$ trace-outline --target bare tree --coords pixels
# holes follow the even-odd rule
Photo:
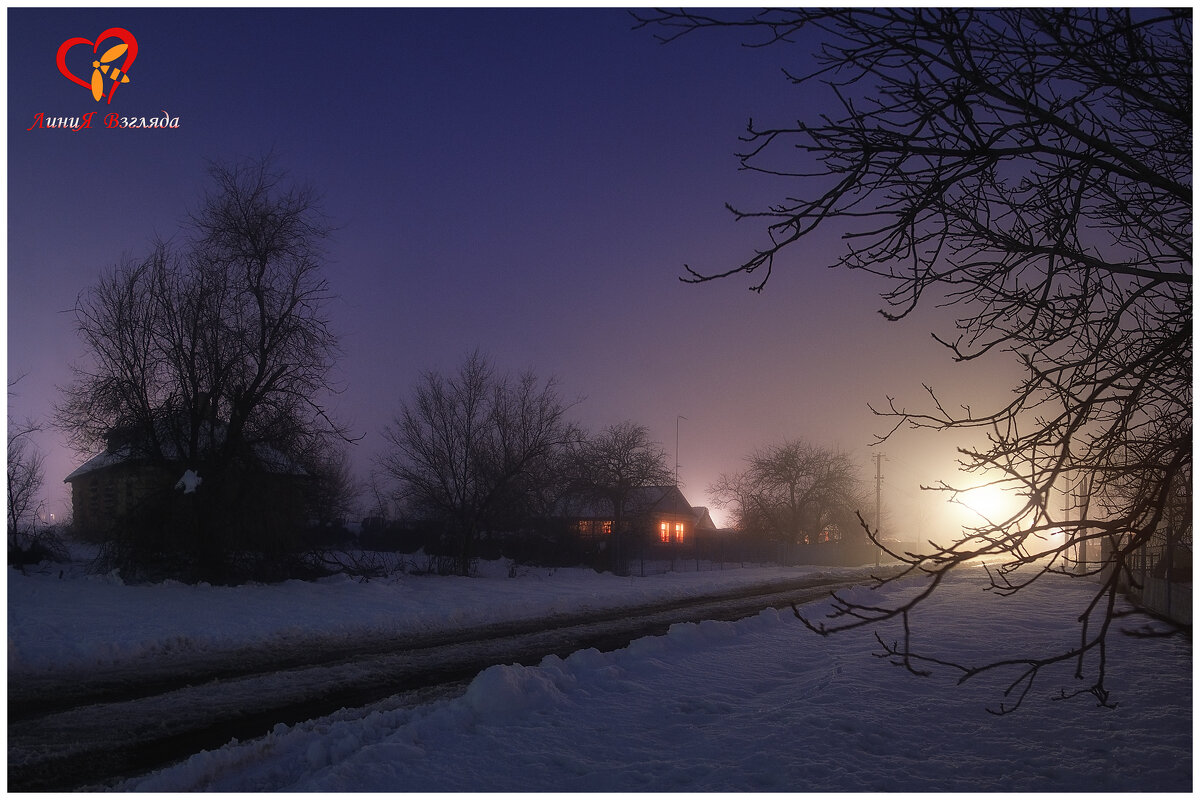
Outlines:
[[[388,521],[393,515],[393,502],[395,498],[387,486],[387,477],[376,464],[371,470],[365,484],[365,491],[368,501],[367,512],[368,516],[374,517],[381,523]]]
[[[361,488],[352,475],[348,451],[343,446],[323,449],[301,456],[299,462],[311,479],[306,499],[311,518],[321,527],[345,523],[355,509]]]
[[[626,523],[631,498],[640,488],[670,484],[673,480],[666,453],[661,444],[652,440],[647,428],[631,421],[622,421],[583,439],[575,449],[573,473],[577,492],[582,498],[606,503],[611,507],[613,515],[613,567],[619,573],[624,573],[629,553],[629,534]]]
[[[40,493],[44,480],[44,454],[33,444],[33,436],[44,428],[41,423],[30,419],[19,421],[10,418],[8,422],[6,486],[8,513],[8,562],[24,570],[26,564],[33,564],[45,560],[66,561],[70,555],[54,525],[37,524],[45,502]],[[15,385],[23,375],[9,381],[10,396]]]
[[[193,542],[211,574],[222,573],[223,550],[234,541],[253,541],[255,531],[238,529],[265,524],[258,475],[295,465],[302,454],[319,451],[325,442],[346,438],[344,430],[332,420],[322,402],[337,390],[329,376],[338,348],[325,310],[333,297],[322,274],[322,242],[330,232],[311,189],[294,187],[266,160],[210,167],[212,186],[186,224],[178,242],[159,242],[148,257],[119,264],[79,297],[75,310],[77,328],[89,355],[86,363],[74,366],[75,377],[56,413],[78,450],[92,451],[115,438],[136,456],[163,466],[183,464],[200,472],[204,482],[195,497],[197,525]]]
[[[857,468],[847,454],[823,448],[798,440],[786,441],[761,449],[746,459],[747,467],[743,472],[721,477],[710,489],[722,507],[732,507],[739,529],[757,531],[771,538],[791,544],[816,544],[831,529],[840,541],[847,518],[853,520],[853,512],[862,507],[862,491]]]
[[[767,531],[770,525],[762,516],[754,499],[754,488],[749,481],[746,469],[731,473],[721,473],[716,481],[709,486],[708,490],[716,508],[728,509],[733,513],[732,526],[741,533],[752,535]]]
[[[815,8],[730,16],[668,12],[639,13],[641,24],[659,26],[667,40],[706,28],[731,26],[755,36],[754,47],[816,42],[816,69],[790,78],[812,98],[824,91],[831,106],[781,127],[750,124],[740,160],[744,170],[794,178],[798,191],[769,209],[734,214],[766,223],[770,242],[742,264],[708,273],[688,268],[688,281],[759,272],[752,289],[761,290],[790,247],[818,230],[836,228],[848,247],[828,265],[866,271],[889,280],[884,316],[898,320],[929,300],[959,311],[954,331],[935,335],[959,362],[1007,352],[1025,369],[1011,396],[986,410],[960,408],[929,387],[929,409],[911,410],[890,400],[882,411],[900,428],[982,431],[987,441],[959,452],[970,481],[1009,489],[1025,503],[1005,519],[988,520],[948,547],[930,543],[927,553],[897,554],[934,589],[955,566],[987,556],[993,591],[1009,595],[1046,573],[1083,574],[1097,587],[1083,607],[1068,610],[1079,622],[1079,637],[1053,652],[962,669],[967,677],[991,670],[1017,669],[1004,712],[1019,705],[1045,665],[1072,661],[1089,694],[1107,705],[1105,646],[1123,584],[1137,583],[1130,561],[1163,530],[1172,495],[1190,494],[1191,438],[1192,23],[1190,9],[1070,8],[899,8],[832,10]],[[882,610],[844,601],[835,620],[813,626],[822,632],[900,619],[906,636],[888,652],[912,670],[916,661],[908,620],[914,601]],[[1170,535],[1182,547],[1190,542],[1190,525],[1177,525]],[[1091,542],[1104,555],[1080,564],[1080,550]],[[936,486],[954,496],[969,486]]]
[[[578,486],[578,451],[588,435],[576,422],[566,421],[560,434],[559,443],[546,458],[538,459],[531,467],[525,482],[528,488],[524,506],[531,518],[542,527],[562,513],[564,499],[575,494]]]
[[[30,437],[42,428],[37,424],[29,421],[17,422],[10,420],[8,425],[7,452],[8,532],[10,539],[24,531],[35,518],[41,502],[38,496],[44,479],[44,455],[34,447]]]
[[[450,378],[431,370],[423,374],[409,401],[402,401],[399,412],[383,434],[392,448],[379,459],[380,470],[397,482],[401,496],[422,513],[443,523],[457,543],[457,569],[460,575],[470,575],[476,542],[483,531],[521,516],[536,488],[536,477],[544,473],[540,466],[565,444],[569,429],[564,420],[565,408],[553,380],[542,382],[531,371],[514,378],[498,374],[489,359],[476,351]]]

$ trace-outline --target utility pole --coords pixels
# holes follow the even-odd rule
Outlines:
[[[677,489],[679,485],[679,469],[680,465],[679,460],[679,421],[688,419],[681,415],[677,415],[676,426],[675,460],[675,485]]]
[[[875,520],[875,535],[878,540],[880,538],[881,510],[881,487],[882,479],[881,464],[884,454],[880,452],[875,454],[876,470],[876,497]],[[881,548],[877,543],[876,548],[876,566],[879,566],[881,557]]]

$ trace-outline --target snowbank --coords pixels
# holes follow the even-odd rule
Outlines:
[[[1000,717],[987,713],[1003,683],[996,678],[955,686],[956,674],[942,669],[922,679],[871,655],[878,649],[870,629],[822,638],[806,631],[791,614],[766,611],[745,621],[676,625],[666,636],[641,639],[617,652],[580,651],[567,658],[548,657],[535,667],[500,665],[481,672],[462,696],[404,708],[398,699],[289,727],[280,725],[266,737],[194,756],[181,764],[127,783],[122,790],[319,791],[1190,791],[1192,784],[1191,647],[1184,638],[1142,639],[1116,635],[1109,650],[1110,686],[1120,705],[1102,709],[1085,697],[1055,702],[1058,689],[1074,685],[1069,666],[1046,675],[1017,714]],[[1079,601],[1087,587],[1067,581],[1044,581],[1005,601],[981,592],[980,574],[955,577],[930,600],[918,635],[978,658],[1074,640],[1074,632],[1063,608]]]

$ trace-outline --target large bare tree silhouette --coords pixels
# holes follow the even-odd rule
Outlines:
[[[1016,708],[1047,664],[1072,660],[1086,691],[1107,704],[1105,646],[1123,586],[1138,582],[1133,560],[1148,551],[1177,554],[1190,548],[1191,446],[1192,45],[1190,9],[1066,8],[896,8],[833,10],[815,8],[756,12],[635,12],[639,27],[652,27],[665,42],[712,28],[741,32],[750,46],[787,47],[796,42],[818,42],[814,71],[789,75],[809,102],[823,92],[831,102],[784,126],[749,124],[739,162],[746,170],[794,179],[795,193],[766,209],[732,211],[738,219],[764,222],[769,241],[742,263],[710,271],[689,266],[683,280],[699,282],[745,274],[760,292],[794,246],[816,230],[837,229],[847,247],[829,264],[883,276],[889,283],[883,315],[897,320],[932,302],[957,311],[954,329],[934,334],[959,362],[1001,352],[1020,362],[1024,378],[993,409],[963,409],[928,386],[928,407],[913,410],[888,399],[876,409],[896,427],[983,432],[984,444],[959,451],[971,486],[987,483],[1021,496],[1022,508],[969,529],[952,545],[896,555],[929,585],[911,601],[882,608],[841,600],[832,620],[809,623],[821,633],[900,619],[905,635],[886,651],[913,671],[921,669],[908,621],[911,610],[957,566],[986,557],[994,591],[1012,593],[1049,572],[1086,576],[1096,586],[1086,607],[1069,610],[1079,621],[1079,638],[1056,652],[961,669],[967,677],[1000,668],[1018,671],[1001,710]],[[970,486],[932,486],[955,495]]]

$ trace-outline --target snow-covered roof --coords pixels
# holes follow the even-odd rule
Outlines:
[[[127,454],[108,452],[107,451],[89,459],[66,476],[63,481],[68,483],[86,474],[122,463],[127,460]]]
[[[143,460],[145,455],[129,441],[97,455],[83,463],[64,478],[64,482],[69,483],[87,474],[123,464]],[[280,474],[305,475],[306,471],[287,456],[275,448],[258,442],[252,446],[253,452],[264,470],[271,473]],[[164,458],[169,462],[177,462],[181,464],[186,460],[174,443],[173,437],[163,435],[160,439]],[[223,439],[227,430],[227,425],[218,422],[207,424],[202,430],[211,438],[218,441]]]

